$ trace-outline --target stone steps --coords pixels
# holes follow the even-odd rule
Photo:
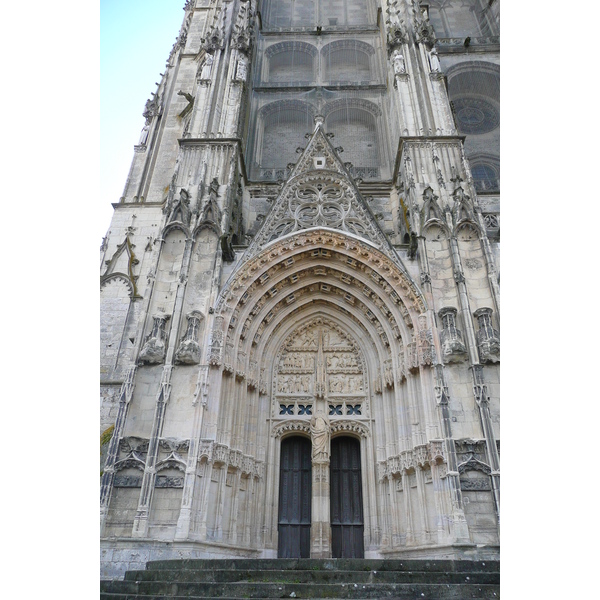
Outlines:
[[[397,583],[399,576],[397,571],[354,571],[344,570],[334,571],[304,570],[295,570],[291,572],[286,570],[222,570],[216,569],[198,570],[186,569],[181,571],[175,570],[147,571],[129,571],[125,577],[125,581],[142,582],[154,581],[169,582],[188,582],[211,581],[217,583],[253,582],[257,583],[280,582],[313,583]],[[406,571],[401,574],[402,583],[415,583],[422,582],[425,578],[430,583],[496,583],[498,574],[489,572],[475,573],[412,571]]]
[[[145,570],[127,572],[123,581],[101,581],[101,600],[144,600],[173,599],[188,600],[214,598],[307,598],[395,598],[399,600],[493,600],[499,599],[499,563],[495,561],[410,560],[306,559],[230,559],[220,560],[198,559],[174,561],[156,561],[148,563]]]

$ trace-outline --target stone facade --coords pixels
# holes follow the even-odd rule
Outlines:
[[[275,0],[187,0],[182,28],[156,92],[143,109],[144,125],[123,194],[101,249],[101,425],[104,436],[101,494],[102,576],[113,578],[154,558],[277,557],[281,551],[280,479],[288,459],[282,456],[282,441],[298,436],[311,440],[309,509],[310,557],[350,556],[347,545],[336,545],[334,490],[341,483],[330,475],[332,439],[347,436],[359,441],[359,478],[347,485],[361,506],[353,512],[363,557],[497,558],[499,550],[499,208],[497,126],[498,4],[473,0],[454,10],[439,2],[348,0],[339,3]]]

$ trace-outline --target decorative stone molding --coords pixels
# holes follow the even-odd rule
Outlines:
[[[253,21],[254,15],[250,3],[242,3],[237,14],[231,37],[231,46],[250,57],[252,52],[253,38]]]
[[[319,227],[337,229],[368,240],[395,262],[400,262],[397,253],[381,229],[342,162],[337,155],[340,149],[334,149],[324,131],[320,120],[316,126],[308,144],[283,187],[268,216],[246,251],[243,258],[247,259],[259,253],[266,244],[294,232]],[[315,168],[315,159],[323,162],[324,168]]]
[[[420,365],[429,367],[436,363],[435,348],[433,342],[433,334],[430,328],[428,328],[427,317],[425,314],[421,314],[418,319],[419,325],[419,330],[418,359]]]
[[[186,332],[180,343],[175,353],[175,362],[183,364],[199,364],[201,356],[201,349],[198,341],[198,337],[200,325],[204,317],[202,313],[198,311],[193,311],[187,315],[188,322]]]
[[[114,464],[114,471],[117,472],[126,468],[134,468],[144,472],[146,456],[148,451],[149,439],[141,438],[134,436],[128,436],[119,440],[119,449],[120,453],[123,457]]]
[[[455,227],[464,220],[466,220],[476,223],[473,211],[473,205],[470,197],[464,190],[460,184],[455,190],[452,195],[454,202],[452,209],[453,222]]]
[[[444,224],[445,222],[442,210],[438,203],[439,197],[435,194],[430,186],[427,186],[423,193],[423,205],[421,211],[421,233],[427,223],[432,220],[437,220]]]
[[[106,268],[100,279],[101,287],[114,278],[122,280],[131,288],[131,298],[139,298],[137,287],[137,281],[140,275],[135,275],[132,268],[140,263],[133,251],[135,245],[131,242],[130,238],[133,234],[133,228],[130,228],[126,234],[125,240],[119,245],[110,260],[106,261]],[[125,266],[125,272],[118,270]],[[119,260],[122,255],[123,259]]]
[[[224,317],[219,315],[215,317],[214,321],[208,361],[209,365],[217,367],[221,365],[222,357],[222,349],[224,333],[223,331]]]
[[[419,0],[413,0],[412,12],[413,24],[416,40],[419,43],[423,43],[427,48],[431,48],[435,45],[436,38],[434,30],[429,20],[428,13],[428,8],[420,6]]]
[[[170,315],[153,316],[153,326],[151,332],[147,338],[145,344],[140,352],[139,359],[140,364],[148,363],[149,364],[156,364],[164,362],[166,351],[167,338],[166,333],[166,323],[170,319]]]
[[[308,252],[312,246],[321,252],[330,252],[328,256],[349,264],[351,260],[354,267],[367,269],[368,264],[378,274],[380,285],[406,315],[405,320],[412,327],[412,321],[405,303],[414,311],[424,312],[426,305],[424,298],[400,263],[391,260],[371,245],[349,237],[341,232],[318,229],[300,232],[292,236],[269,245],[268,249],[242,262],[240,268],[224,287],[219,296],[215,309],[218,313],[233,311],[238,302],[243,304],[249,301],[254,291],[260,287],[256,273],[262,271],[265,265],[275,263],[276,268],[282,268],[285,256],[298,249]]]
[[[167,224],[178,221],[182,223],[187,227],[189,227],[191,214],[190,207],[190,196],[186,189],[181,189],[180,194],[178,199],[174,201],[171,207],[169,215],[167,219]]]
[[[338,420],[336,421],[332,421],[330,428],[331,434],[344,433],[348,432],[357,434],[364,438],[369,437],[370,433],[368,426],[364,423],[352,420]]]
[[[463,360],[466,355],[466,347],[464,342],[462,332],[456,326],[457,309],[453,307],[444,307],[437,313],[442,323],[442,328],[440,332],[440,340],[442,352],[442,358],[444,362],[457,362]]]
[[[480,308],[473,313],[478,322],[479,328],[477,332],[476,337],[480,360],[483,363],[489,362],[494,363],[500,361],[500,341],[499,332],[492,327],[491,317],[493,312],[491,308]]]
[[[291,432],[303,432],[310,436],[310,425],[309,421],[305,420],[289,420],[277,424],[273,426],[272,431],[272,437],[280,437],[285,434]]]
[[[444,451],[444,442],[441,440],[432,440],[427,444],[416,446],[411,450],[402,451],[398,454],[378,463],[378,473],[380,476],[380,481],[385,478],[397,477],[403,473],[413,471],[418,468],[429,468],[430,465],[437,465],[438,469],[441,465],[446,463],[446,459]]]
[[[409,42],[404,20],[400,18],[397,4],[397,0],[394,0],[389,2],[386,10],[387,16],[385,23],[387,32],[386,38],[388,51],[388,55],[392,54],[394,50]]]
[[[201,39],[202,47],[208,53],[213,54],[218,50],[223,48],[225,40],[225,23],[226,5],[224,5],[218,9],[214,17],[213,23],[206,38]]]
[[[116,488],[139,488],[141,487],[143,476],[121,475],[115,475],[114,480],[113,486]]]

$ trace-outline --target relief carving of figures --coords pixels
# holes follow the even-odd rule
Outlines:
[[[170,315],[154,316],[154,320],[152,330],[147,339],[140,353],[139,358],[140,363],[144,363],[155,364],[163,362],[166,354],[166,322],[170,319]]]
[[[356,358],[353,354],[343,353],[334,353],[327,356],[326,361],[328,373],[343,372],[361,372]]]
[[[312,442],[312,458],[314,462],[327,462],[329,459],[329,444],[330,430],[328,417],[320,410],[311,418],[310,425],[310,430]]]
[[[330,389],[330,393],[358,393],[363,391],[363,385],[362,376],[349,376],[338,375],[329,377]]]

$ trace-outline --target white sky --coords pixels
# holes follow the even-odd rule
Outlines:
[[[144,121],[142,114],[146,101],[156,89],[156,85],[160,80],[160,73],[165,73],[165,64],[183,21],[185,0],[101,0],[100,5],[100,183],[101,218],[98,223],[98,244],[107,232],[113,212],[111,203],[119,202],[133,157],[133,146],[137,144]]]

